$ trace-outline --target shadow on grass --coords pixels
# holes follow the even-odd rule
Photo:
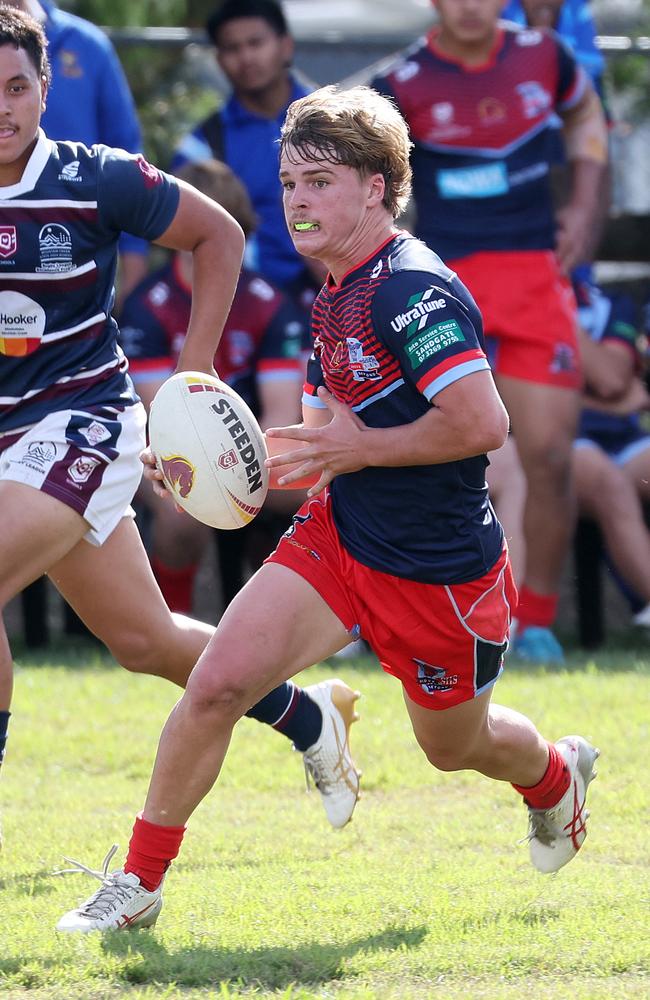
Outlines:
[[[4,877],[0,878],[0,891],[11,888],[28,897],[43,896],[52,892],[54,888],[52,881],[52,872],[47,870],[41,869],[39,871]]]
[[[392,926],[379,933],[358,938],[339,944],[307,943],[298,948],[264,947],[255,950],[210,948],[203,946],[169,951],[149,932],[141,931],[127,935],[116,933],[108,935],[102,941],[102,949],[124,961],[120,976],[131,984],[168,983],[183,987],[203,987],[223,983],[240,988],[284,989],[296,983],[304,986],[321,984],[342,979],[350,971],[345,969],[345,960],[359,953],[418,948],[428,932],[425,926],[407,928]]]

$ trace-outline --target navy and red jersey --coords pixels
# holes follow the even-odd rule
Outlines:
[[[336,285],[329,279],[315,301],[311,320],[314,343],[302,405],[323,407],[316,390],[322,383],[337,398],[349,406],[368,427],[384,428],[411,423],[429,411],[438,392],[469,374],[490,369],[485,356],[481,314],[467,289],[430,249],[407,233],[398,233]],[[486,457],[482,455],[460,461],[430,465],[389,468],[367,468],[335,478],[331,486],[334,520],[344,547],[363,565],[400,577],[431,583],[462,583],[481,577],[495,564],[503,546],[503,533],[489,502],[485,479]]]
[[[137,401],[124,356],[117,342],[117,326],[110,313],[113,302],[118,240],[123,229],[151,241],[166,231],[176,212],[179,198],[177,183],[138,156],[104,146],[86,147],[75,142],[52,142],[41,132],[20,182],[0,189],[0,448],[8,444],[20,432],[55,410],[111,407],[121,409]]]
[[[481,66],[466,66],[437,49],[435,31],[401,55],[386,73],[373,79],[372,87],[394,99],[409,127],[412,140],[413,193],[417,212],[416,234],[445,259],[452,260],[483,250],[549,249],[555,246],[553,209],[549,179],[549,166],[554,157],[552,123],[556,111],[567,111],[580,101],[588,84],[587,76],[554,32],[523,29],[503,23],[489,59]]]
[[[587,281],[573,282],[578,304],[578,316],[580,325],[593,341],[600,343],[615,342],[623,345],[631,352],[638,372],[642,369],[641,356],[637,346],[639,336],[635,305],[629,297],[620,293],[605,294],[601,289]],[[623,446],[630,436],[637,437],[642,431],[640,414],[618,415],[586,407],[582,409],[577,437],[589,438],[600,443],[608,451]]]
[[[219,376],[240,394],[255,413],[259,411],[256,388],[261,382],[281,379],[295,379],[299,387],[304,368],[302,359],[309,345],[309,319],[290,299],[255,272],[244,270],[240,276],[232,306],[224,327],[214,363]],[[120,318],[121,344],[129,360],[130,373],[137,387],[139,382],[166,378],[174,372],[185,337],[191,311],[191,290],[181,275],[175,255],[164,267],[152,274],[134,290],[126,300]]]

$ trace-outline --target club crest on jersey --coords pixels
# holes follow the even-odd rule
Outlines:
[[[72,240],[69,230],[61,224],[51,223],[42,227],[39,234],[40,265],[34,269],[38,272],[63,272],[73,269],[72,252]]]
[[[416,293],[409,298],[406,311],[399,314],[391,320],[391,326],[397,334],[404,329],[408,338],[426,326],[429,314],[445,307],[447,301],[443,298],[433,298],[434,289],[428,289],[421,293]]]
[[[528,81],[517,85],[515,89],[521,98],[523,115],[528,119],[533,119],[545,113],[551,107],[552,101],[551,96],[547,90],[537,81]]]
[[[15,226],[11,225],[2,225],[0,228],[0,258],[5,259],[12,257],[16,253],[17,247],[17,231]]]

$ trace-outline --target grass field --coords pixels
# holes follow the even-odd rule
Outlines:
[[[590,791],[591,831],[580,857],[555,877],[542,877],[529,866],[526,846],[517,842],[526,832],[525,810],[513,790],[477,776],[437,774],[425,763],[410,734],[398,684],[368,660],[314,668],[304,676],[308,683],[335,673],[362,690],[361,723],[352,730],[355,755],[364,772],[363,793],[352,824],[338,833],[328,827],[317,793],[305,794],[301,760],[284,739],[248,719],[239,723],[221,781],[193,818],[181,857],[168,876],[163,914],[153,931],[69,937],[53,932],[59,916],[99,885],[85,876],[51,877],[67,854],[97,868],[113,842],[126,846],[135,811],[141,807],[159,731],[177,695],[164,681],[127,675],[91,649],[39,657],[19,655],[11,740],[0,788],[6,842],[0,857],[0,997],[36,1000],[275,997],[353,1000],[457,998],[577,999],[650,997],[650,911],[648,755],[650,655],[623,649],[588,658],[574,654],[562,672],[511,666],[498,685],[498,699],[530,714],[550,738],[578,730],[601,746],[600,775]]]

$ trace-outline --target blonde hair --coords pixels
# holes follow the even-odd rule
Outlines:
[[[291,147],[299,152],[301,157],[309,161],[322,161],[349,166],[366,175],[381,174],[385,181],[384,205],[395,219],[404,209],[411,194],[410,138],[407,125],[395,105],[370,87],[360,86],[340,91],[334,85],[320,89],[290,104],[281,133],[281,154],[291,161]]]
[[[246,188],[228,165],[214,158],[199,162],[185,164],[176,171],[176,176],[219,204],[238,222],[247,237],[255,229],[258,221]]]

